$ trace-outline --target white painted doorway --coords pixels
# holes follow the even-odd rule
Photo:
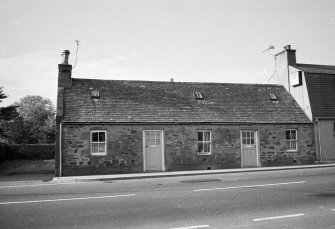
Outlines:
[[[244,167],[258,167],[259,163],[258,156],[258,140],[257,131],[255,130],[242,130],[241,133],[241,166]]]
[[[144,150],[143,148],[144,167],[144,171],[163,171],[165,170],[164,161],[164,142],[163,131],[157,130],[146,130],[144,131],[143,132],[143,142]]]

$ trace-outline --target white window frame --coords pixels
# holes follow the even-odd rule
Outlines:
[[[107,155],[107,131],[103,130],[91,130],[90,133],[90,154],[94,156],[100,156]],[[92,140],[93,133],[104,133],[105,135],[105,141],[100,143],[99,138],[97,142],[93,142],[93,138]],[[103,143],[105,144],[104,151],[105,152],[93,152],[93,144],[101,144]]]
[[[297,152],[298,150],[298,130],[296,129],[286,129],[285,131],[285,141],[287,149],[286,151],[289,152]],[[291,132],[295,132],[296,139],[288,139],[286,138],[287,136],[287,131],[290,131],[290,135],[291,137]],[[292,149],[292,145],[295,144],[295,149]],[[287,146],[289,142],[289,147],[287,147]]]
[[[197,130],[197,154],[200,155],[211,155],[212,153],[212,131],[210,130]],[[199,147],[199,144],[208,144],[209,142],[209,152],[200,152],[198,151]],[[209,132],[210,139],[208,140],[210,141],[205,141],[204,136],[205,136],[205,132]],[[202,132],[203,134],[203,141],[199,141],[198,138],[199,138],[198,136],[199,132]],[[204,147],[203,148],[204,150]]]

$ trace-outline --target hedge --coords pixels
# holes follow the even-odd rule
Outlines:
[[[45,160],[54,159],[55,151],[55,145],[53,144],[20,144],[14,145],[0,144],[0,161],[6,160],[17,159],[38,159]]]

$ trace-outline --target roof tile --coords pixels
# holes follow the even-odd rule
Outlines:
[[[290,94],[285,90],[283,86],[275,85],[253,84],[196,83],[174,82],[139,81],[93,80],[95,79],[73,79],[71,88],[65,90],[65,110],[63,121],[74,122],[161,122],[239,122],[262,123],[282,123],[309,122],[309,120]],[[100,91],[100,99],[91,99],[90,94],[90,88],[96,89]],[[266,93],[272,93],[279,97],[279,101],[270,101],[267,96]],[[199,92],[203,95],[203,100],[198,100],[194,98],[193,92]]]
[[[335,74],[308,73],[306,71],[305,75],[306,83],[310,102],[313,116],[316,117],[335,117]]]

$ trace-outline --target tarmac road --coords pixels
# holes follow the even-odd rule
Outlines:
[[[150,179],[60,183],[54,182],[16,183],[3,183],[0,187],[0,222],[1,228],[168,228],[188,229],[195,228],[335,228],[335,167],[323,168],[276,171],[265,171],[249,173],[217,174],[197,176],[158,178]]]

